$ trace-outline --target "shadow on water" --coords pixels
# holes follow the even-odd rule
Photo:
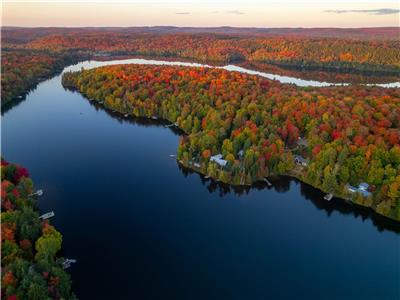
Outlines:
[[[172,124],[168,120],[157,118],[159,119],[152,119],[144,117],[137,117],[130,115],[125,116],[124,114],[104,108],[102,104],[94,101],[87,100],[90,104],[97,111],[103,111],[109,116],[116,120],[121,124],[128,123],[128,124],[144,126],[145,127],[166,127]],[[168,127],[175,135],[179,136],[185,133],[182,130],[174,126]],[[73,91],[75,94],[79,92]],[[67,90],[70,91],[72,90]]]
[[[218,193],[220,197],[233,192],[236,196],[241,196],[249,194],[251,190],[255,190],[272,189],[279,193],[284,193],[290,190],[291,184],[300,184],[300,190],[301,194],[306,200],[310,200],[311,202],[318,210],[325,211],[327,216],[330,217],[333,212],[338,212],[343,215],[351,215],[356,218],[360,218],[364,221],[370,219],[376,228],[381,232],[385,230],[391,231],[400,234],[400,224],[395,221],[378,214],[369,208],[358,205],[340,198],[333,198],[330,202],[323,199],[324,193],[307,184],[302,182],[298,179],[287,176],[274,176],[269,179],[273,186],[269,187],[263,182],[257,182],[250,186],[234,186],[209,178],[187,167],[177,164],[180,171],[185,177],[196,174],[198,175],[203,186],[205,186],[209,193]]]

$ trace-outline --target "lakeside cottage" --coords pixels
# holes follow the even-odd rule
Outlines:
[[[210,161],[217,163],[219,166],[224,167],[226,166],[227,162],[227,160],[224,160],[222,154],[218,154],[210,157]]]
[[[294,158],[295,163],[298,165],[300,165],[304,167],[308,166],[309,161],[303,157],[299,155],[296,155]]]
[[[367,183],[363,182],[364,183],[360,183],[358,187],[355,187],[348,184],[347,187],[346,185],[348,191],[351,193],[359,193],[363,196],[366,197],[370,197],[371,195],[371,193],[367,190],[369,189],[369,185]]]

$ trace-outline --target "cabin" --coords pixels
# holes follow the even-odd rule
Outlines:
[[[218,154],[210,157],[210,161],[213,162],[217,163],[219,166],[224,167],[226,166],[227,162],[227,160],[224,160],[222,154]]]
[[[309,161],[303,157],[299,155],[296,155],[294,158],[295,163],[298,165],[300,165],[304,167],[308,166]]]
[[[360,193],[363,197],[367,197],[366,198],[371,196],[371,194],[368,190],[369,186],[367,183],[360,183],[358,187],[350,186],[352,185],[347,185],[346,187],[348,191],[348,192],[353,193]]]

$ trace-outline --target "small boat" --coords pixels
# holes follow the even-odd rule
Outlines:
[[[170,158],[174,158],[176,156],[172,154],[169,155]]]
[[[159,119],[155,116],[152,116],[151,119],[155,120]]]
[[[128,117],[128,114],[123,115],[126,117]]]
[[[203,178],[205,179],[209,179],[211,177],[207,175]]]
[[[331,193],[327,194],[324,196],[325,201],[326,200],[329,201],[333,198],[333,194]]]

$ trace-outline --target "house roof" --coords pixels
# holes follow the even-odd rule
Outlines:
[[[225,166],[227,163],[227,161],[221,158],[223,157],[222,154],[218,154],[210,157],[210,161],[214,161],[215,162],[221,166]]]
[[[303,157],[299,155],[296,155],[295,158],[295,160],[297,160],[302,163],[308,163],[308,160]]]
[[[359,189],[367,190],[369,188],[369,184],[368,184],[364,182],[359,184]]]

